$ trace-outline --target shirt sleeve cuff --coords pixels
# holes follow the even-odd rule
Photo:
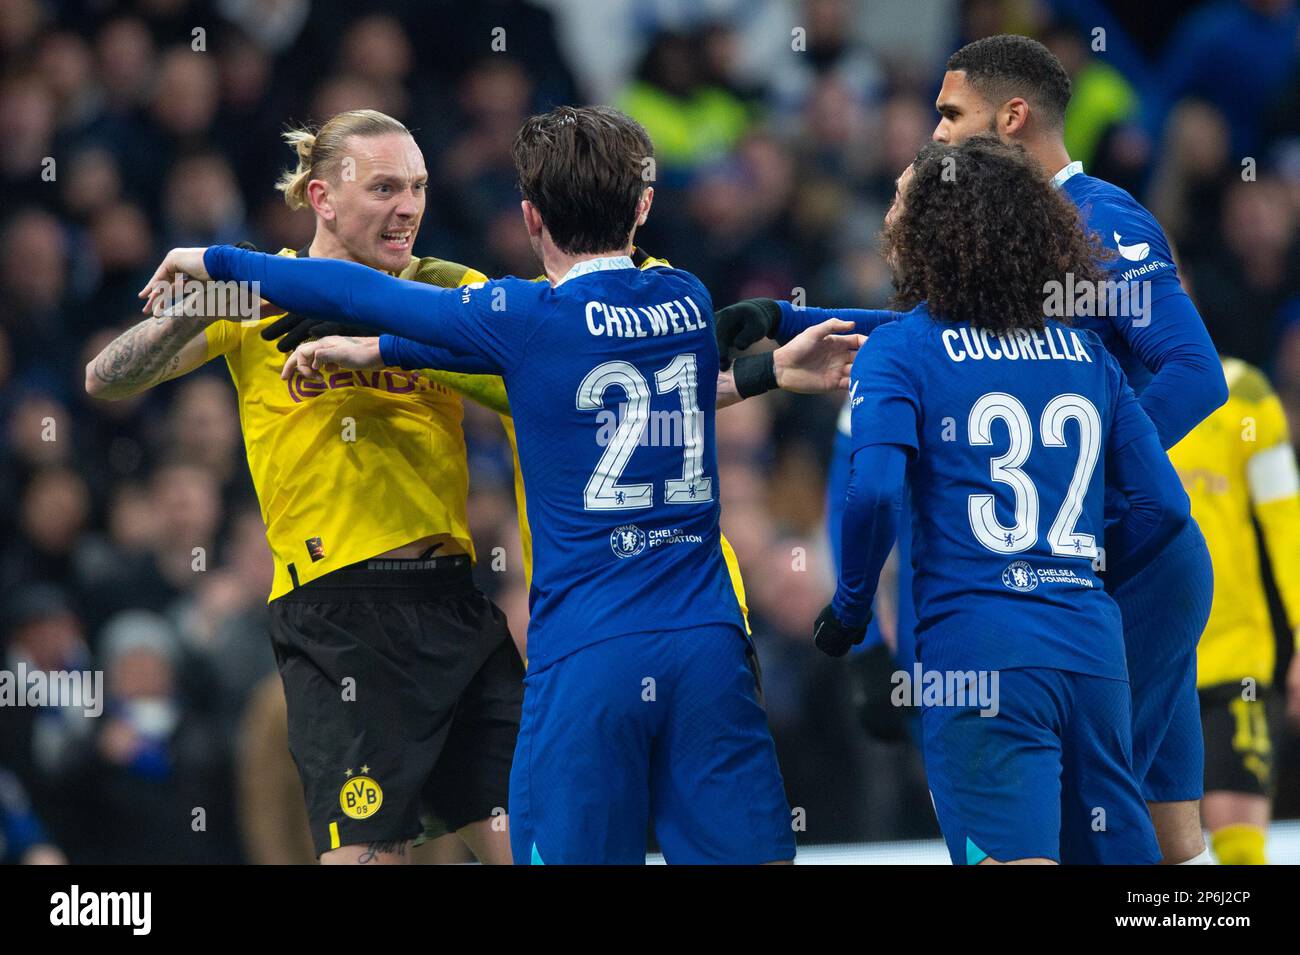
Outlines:
[[[799,320],[792,302],[781,300],[777,302],[781,314],[776,333],[776,340],[781,344],[786,344],[803,330],[804,326]]]
[[[384,366],[406,368],[402,361],[402,351],[400,343],[397,337],[390,334],[381,334],[379,338],[380,356]]]

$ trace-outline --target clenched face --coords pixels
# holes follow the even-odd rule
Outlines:
[[[394,133],[372,137],[353,137],[348,144],[339,168],[331,178],[318,210],[349,257],[355,261],[395,273],[407,266],[425,207],[428,176],[422,153],[409,134]]]
[[[957,146],[971,135],[997,133],[997,110],[967,82],[965,71],[947,71],[935,105],[940,116],[940,120],[931,136],[933,141]]]

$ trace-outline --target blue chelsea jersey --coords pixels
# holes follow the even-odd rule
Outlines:
[[[1040,331],[1021,330],[998,335],[960,323],[936,322],[923,307],[878,329],[857,356],[853,370],[852,445],[895,444],[912,450],[907,479],[912,501],[912,556],[920,658],[929,666],[1050,667],[1116,678],[1126,677],[1120,618],[1116,605],[1105,592],[1092,564],[1104,543],[1103,502],[1106,456],[1154,429],[1124,381],[1120,368],[1093,333],[1051,321]]]
[[[719,490],[714,427],[718,361],[710,296],[699,280],[687,272],[666,268],[639,270],[622,257],[583,263],[558,286],[516,279],[493,281],[458,291],[463,342],[448,342],[449,351],[384,337],[385,358],[403,366],[492,371],[503,375],[515,423],[534,551],[528,655],[533,670],[588,644],[627,633],[664,631],[708,624],[744,624],[719,540]]]

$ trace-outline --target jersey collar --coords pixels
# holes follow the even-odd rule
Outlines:
[[[626,255],[599,257],[578,262],[556,283],[557,287],[578,276],[600,271],[624,269],[636,269],[635,265],[630,257]]]
[[[1084,173],[1082,161],[1072,161],[1056,173],[1052,178],[1052,185],[1058,188],[1073,176]]]

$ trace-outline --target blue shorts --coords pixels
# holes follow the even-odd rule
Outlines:
[[[1148,801],[1177,801],[1201,799],[1204,781],[1204,747],[1196,682],[1196,648],[1208,620],[1213,596],[1213,571],[1206,543],[1194,520],[1189,520],[1184,529],[1147,567],[1117,586],[1112,595],[1121,610],[1128,667],[1133,696],[1133,758],[1135,772]]]
[[[509,807],[512,851],[516,864],[644,864],[650,820],[660,847],[668,863],[759,863],[789,860],[796,855],[792,819],[759,691],[751,646],[739,628],[716,626],[618,636],[583,648],[527,676],[521,723],[511,774]]]
[[[954,864],[977,864],[988,857],[1001,862],[1030,858],[1097,864],[1154,864],[1160,857],[1152,824],[1131,768],[1129,737],[1129,687],[1122,681],[1044,668],[999,670],[995,715],[982,716],[980,703],[968,700],[961,706],[927,706],[922,715],[923,750],[930,789],[939,823]]]

